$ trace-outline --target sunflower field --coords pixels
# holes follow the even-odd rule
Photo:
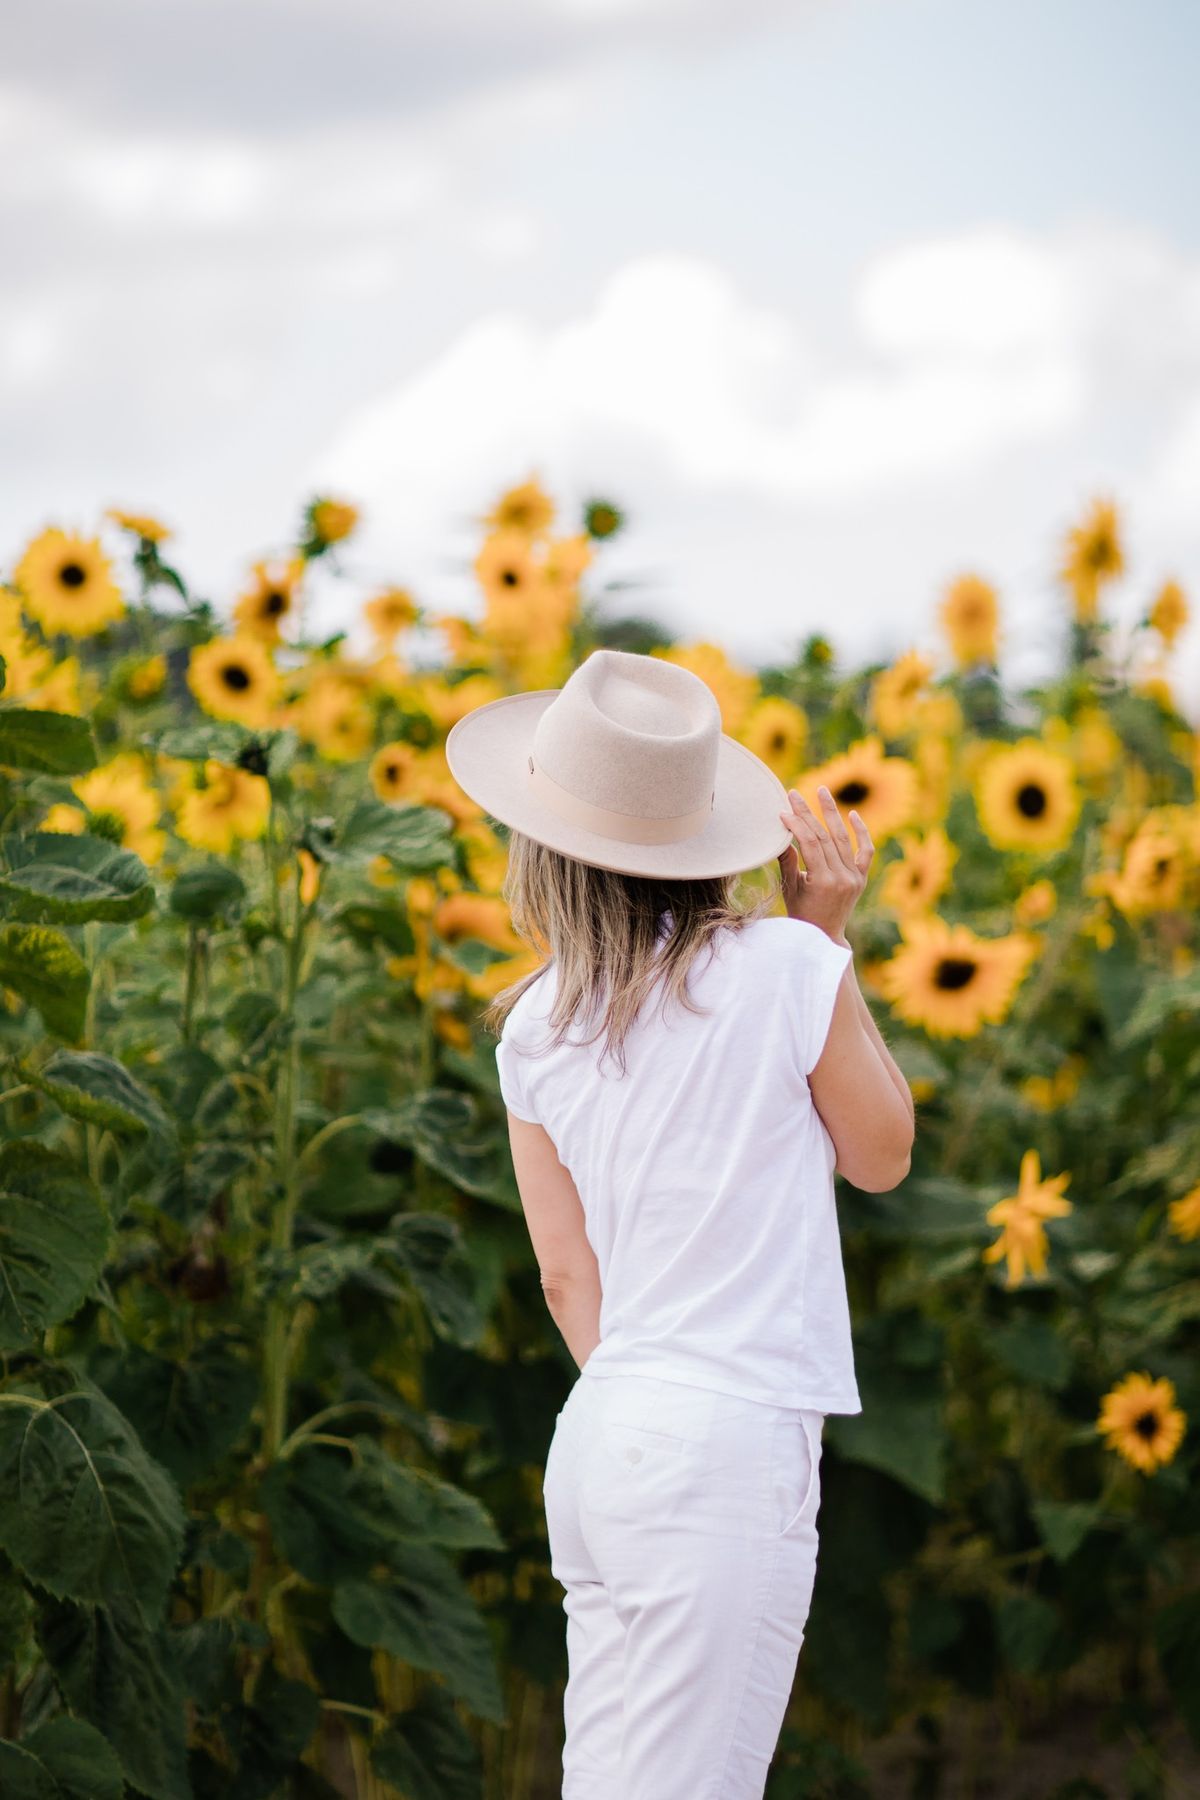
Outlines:
[[[114,509],[87,532],[47,525],[0,567],[0,1790],[15,1800],[266,1800],[273,1795],[431,1800],[551,1800],[558,1790],[565,1638],[561,1591],[550,1575],[540,1483],[554,1417],[578,1373],[545,1307],[516,1189],[484,1006],[538,962],[507,916],[505,831],[456,788],[442,753],[446,732],[468,709],[509,692],[558,685],[597,644],[663,655],[705,679],[732,734],[815,804],[820,782],[865,818],[879,851],[852,929],[862,984],[918,1101],[912,1175],[886,1195],[837,1185],[863,1413],[826,1424],[817,1593],[769,1792],[773,1799],[1008,1795],[1067,1800],[1200,1792],[1200,944],[1200,734],[1172,692],[1171,651],[1189,616],[1182,584],[1164,578],[1119,646],[1107,603],[1126,576],[1122,517],[1101,498],[1064,535],[1045,587],[1062,635],[1058,672],[1035,689],[1007,692],[999,672],[1003,600],[984,575],[964,570],[931,599],[925,650],[854,670],[812,629],[787,664],[748,671],[712,642],[673,643],[602,571],[622,508],[596,498],[567,527],[535,475],[480,516],[477,618],[429,612],[406,588],[366,586],[354,573],[355,505],[321,495],[279,556],[254,563],[232,608],[218,613],[177,569],[164,524]],[[352,630],[321,641],[305,626],[316,575],[338,586]],[[744,876],[748,900],[774,876]]]

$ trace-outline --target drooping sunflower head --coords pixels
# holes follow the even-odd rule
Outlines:
[[[14,571],[14,582],[21,595],[25,611],[50,635],[62,633],[76,637],[93,636],[124,613],[124,600],[100,541],[52,527],[44,531],[27,546]]]
[[[273,720],[279,695],[279,678],[266,644],[254,635],[243,632],[233,637],[214,639],[191,650],[187,675],[188,684],[199,705],[213,717],[236,721],[254,727],[267,727]]]
[[[115,508],[108,508],[105,516],[112,520],[117,526],[129,532],[145,542],[157,544],[173,535],[172,530],[151,516],[131,513]]]
[[[1190,611],[1184,590],[1177,580],[1169,579],[1162,585],[1148,611],[1147,621],[1159,635],[1168,649],[1172,647],[1176,639],[1188,622]]]
[[[1096,1429],[1129,1464],[1148,1475],[1174,1457],[1185,1431],[1187,1417],[1175,1404],[1176,1394],[1173,1382],[1165,1376],[1154,1381],[1146,1371],[1129,1373],[1104,1395]]]
[[[1124,559],[1117,508],[1110,498],[1098,498],[1092,504],[1082,521],[1068,530],[1064,555],[1057,572],[1073,597],[1076,619],[1083,624],[1095,619],[1098,595],[1102,585],[1124,571]]]
[[[358,509],[351,504],[329,498],[318,498],[312,502],[308,509],[306,521],[314,544],[323,547],[346,538],[354,531],[359,519]]]

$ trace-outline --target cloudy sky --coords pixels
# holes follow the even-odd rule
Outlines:
[[[1101,494],[1122,507],[1128,568],[1112,608],[1126,622],[1174,575],[1200,615],[1200,144],[1194,93],[1200,10],[1176,0],[556,0],[53,0],[7,13],[0,79],[0,432],[0,567],[46,522],[94,529],[106,504],[153,512],[175,526],[178,562],[220,607],[230,604],[250,559],[281,547],[317,486],[360,503],[365,526],[343,558],[349,580],[320,596],[321,622],[335,628],[381,580],[408,583],[428,605],[478,610],[469,574],[480,512],[505,487],[536,470],[572,519],[584,497],[603,492],[627,507],[631,526],[600,565],[683,639],[713,635],[746,661],[784,654],[813,628],[828,632],[846,658],[937,646],[934,610],[948,580],[969,569],[996,582],[1006,610],[1005,663],[1013,680],[1035,679],[1055,662],[1063,607],[1052,575],[1065,529]],[[1200,723],[1200,618],[1174,660],[1183,710]]]

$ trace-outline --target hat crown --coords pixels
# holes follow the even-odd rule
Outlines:
[[[597,807],[648,819],[667,819],[709,807],[714,794],[721,734],[721,712],[711,689],[693,672],[660,658],[602,647],[594,651],[575,669],[538,720],[532,738],[532,754],[539,768],[570,794]]]

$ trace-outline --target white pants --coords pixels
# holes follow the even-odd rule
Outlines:
[[[563,1800],[761,1800],[794,1680],[815,1581],[822,1412],[780,1407],[657,1378],[583,1373],[556,1420],[545,1469],[544,1497],[553,1574],[565,1591],[568,1679],[564,1697]]]

